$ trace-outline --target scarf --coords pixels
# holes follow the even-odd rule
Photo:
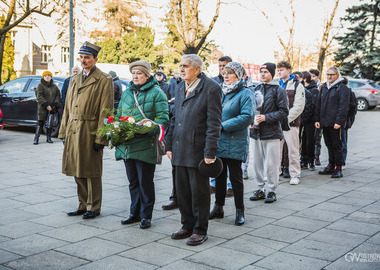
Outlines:
[[[234,90],[235,90],[238,85],[240,81],[236,81],[229,85],[225,84],[225,82],[223,82],[222,86],[222,90],[225,95],[226,95]]]

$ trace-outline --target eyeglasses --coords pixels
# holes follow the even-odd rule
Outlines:
[[[328,76],[336,76],[338,74],[325,74]]]
[[[222,76],[226,76],[234,74],[235,73],[228,73],[224,72],[223,74],[222,72]]]

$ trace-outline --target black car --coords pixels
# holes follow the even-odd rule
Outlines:
[[[10,81],[0,86],[0,107],[3,113],[3,120],[4,124],[28,126],[36,126],[38,120],[37,111],[37,101],[35,92],[37,87],[41,80],[41,76],[25,76]],[[58,77],[53,77],[54,82],[61,91],[62,85],[63,87],[64,78]],[[52,136],[56,137],[58,134],[58,128],[52,130]]]

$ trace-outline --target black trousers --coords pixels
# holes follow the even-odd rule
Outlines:
[[[181,215],[182,228],[186,230],[191,230],[197,234],[207,234],[210,208],[210,191],[209,178],[204,176],[199,173],[198,168],[175,166],[175,173],[177,197],[177,201]]]
[[[301,145],[301,151],[302,161],[305,163],[314,164],[315,153],[315,126],[314,122],[310,122],[305,125],[302,126]]]
[[[316,129],[315,134],[315,157],[318,157],[319,158],[321,151],[321,146],[322,148],[321,142],[323,131],[320,127],[319,129]]]
[[[244,209],[244,204],[243,200],[244,192],[244,188],[242,175],[242,171],[241,167],[242,161],[234,159],[225,158],[221,158],[223,165],[223,169],[221,174],[216,178],[215,184],[216,194],[215,192],[216,203],[221,206],[224,206],[225,202],[227,183],[227,169],[230,175],[230,179],[234,193],[234,197],[235,205],[236,209]]]
[[[342,140],[341,133],[341,128],[337,129],[334,129],[334,127],[323,127],[323,134],[326,146],[328,150],[329,160],[329,164],[333,166],[342,166],[343,164]]]
[[[130,214],[138,216],[141,216],[142,219],[151,219],[155,200],[155,191],[153,179],[156,165],[137,160],[131,159],[124,160],[127,176],[130,183],[129,186],[130,195],[131,199]]]
[[[170,201],[178,202],[177,201],[176,185],[175,183],[175,167],[176,166],[172,165],[172,192],[170,198],[169,197]]]

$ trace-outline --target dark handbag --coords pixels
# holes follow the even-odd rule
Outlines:
[[[48,129],[54,128],[58,127],[59,123],[58,113],[53,113],[49,112],[47,118],[45,122],[45,127]]]

